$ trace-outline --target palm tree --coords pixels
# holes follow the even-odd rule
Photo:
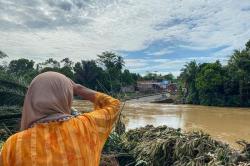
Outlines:
[[[182,71],[179,78],[185,89],[184,96],[185,97],[187,101],[185,102],[192,103],[196,103],[197,98],[197,94],[195,84],[196,75],[197,75],[199,68],[196,62],[197,61],[192,61],[188,63],[187,63],[183,69],[180,70]],[[189,97],[190,96],[192,97]]]
[[[192,61],[190,62],[184,65],[186,66],[182,69],[180,70],[182,71],[180,75],[180,78],[184,84],[184,87],[188,89],[186,90],[188,90],[192,82],[194,82],[194,81],[196,77],[196,75],[198,71],[198,66],[196,62],[197,61]]]
[[[125,64],[124,60],[121,56],[117,56],[117,57],[115,61],[115,65],[118,70],[121,71]]]
[[[101,77],[103,72],[101,68],[97,66],[96,62],[92,60],[90,61],[85,61],[77,62],[74,67],[75,76],[74,77],[76,82],[82,84],[91,88],[94,89],[96,88],[97,82]]]
[[[9,106],[14,105],[21,106],[23,103],[24,99],[27,89],[27,83],[21,78],[17,78],[8,74],[8,76],[6,73],[2,72],[1,74],[0,72],[0,106],[7,105]]]

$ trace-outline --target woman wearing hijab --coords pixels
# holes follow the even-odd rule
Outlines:
[[[66,166],[70,165],[87,166],[98,166],[102,149],[107,138],[111,131],[119,112],[119,101],[109,96],[89,89],[75,83],[63,75],[55,72],[47,72],[37,76],[31,83],[27,92],[24,103],[21,122],[21,132],[12,135],[5,143],[2,149],[0,165],[7,166],[29,166],[33,165],[42,166],[46,165],[57,166]],[[73,94],[81,96],[81,97],[94,103],[94,108],[93,112],[87,113],[77,116],[71,116],[71,109],[73,97]]]

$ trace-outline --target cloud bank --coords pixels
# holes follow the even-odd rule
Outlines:
[[[218,59],[224,62],[234,49],[241,49],[250,37],[250,4],[249,0],[229,0],[225,1],[219,0],[177,0],[175,1],[167,0],[69,0],[0,0],[0,49],[9,55],[10,59],[21,58],[30,58],[40,62],[50,57],[60,60],[65,57],[69,57],[74,61],[78,61],[82,59],[91,59],[96,58],[96,55],[104,51],[113,51],[123,55],[127,63],[127,67],[132,69],[135,72],[144,73],[148,71],[170,72],[177,73],[183,65],[191,59],[196,59],[198,62],[211,61]]]

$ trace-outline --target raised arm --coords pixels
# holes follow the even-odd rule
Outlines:
[[[93,120],[95,124],[97,131],[98,129],[99,136],[102,142],[102,144],[104,144],[110,133],[117,118],[119,114],[119,111],[120,101],[112,97],[102,93],[97,92],[93,90],[87,88],[80,85],[76,85],[74,89],[74,93],[84,98],[85,99],[90,101],[94,103],[94,109],[91,113],[86,113],[82,116],[88,117],[88,118]]]
[[[77,95],[82,97],[83,99],[88,100],[92,102],[96,101],[95,100],[95,96],[97,93],[97,92],[91,89],[85,87],[79,84],[77,84],[73,83],[74,96],[75,95]]]

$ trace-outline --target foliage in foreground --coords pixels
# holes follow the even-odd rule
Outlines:
[[[209,135],[202,132],[194,132],[184,133],[177,129],[170,128],[166,126],[155,127],[151,126],[147,126],[145,127],[136,129],[128,131],[120,137],[114,133],[110,136],[109,140],[105,146],[104,150],[104,154],[111,154],[113,158],[114,154],[116,154],[120,165],[135,165],[146,166],[150,165],[157,166],[162,166],[175,165],[179,166],[184,165],[231,165],[250,164],[249,152],[246,148],[241,152],[231,149],[228,145],[212,139]],[[126,160],[122,157],[125,156]]]

